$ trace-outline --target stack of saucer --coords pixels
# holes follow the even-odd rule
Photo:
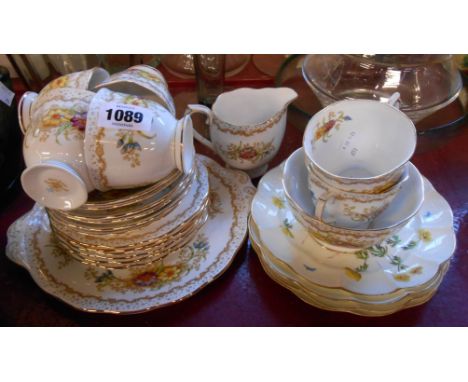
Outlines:
[[[77,209],[70,211],[47,209],[52,229],[60,246],[72,256],[84,263],[110,269],[119,269],[142,266],[157,261],[171,252],[182,247],[193,238],[208,217],[208,174],[205,166],[197,159],[192,170],[187,176],[174,172],[162,181],[142,189],[130,191],[111,191],[104,193],[95,193],[88,202]]]
[[[412,122],[395,108],[373,101],[343,101],[327,107],[311,119],[304,135],[304,147],[294,152],[283,165],[272,170],[261,179],[253,202],[249,225],[251,241],[266,272],[277,282],[290,290],[307,303],[323,309],[340,311],[369,316],[381,316],[424,303],[433,296],[447,271],[455,246],[452,211],[447,203],[409,160],[414,149],[415,142]]]

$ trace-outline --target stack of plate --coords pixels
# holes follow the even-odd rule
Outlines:
[[[253,200],[249,228],[251,242],[258,255],[264,269],[271,278],[306,302],[322,309],[347,312],[368,316],[381,316],[424,303],[435,294],[449,266],[449,262],[455,248],[455,234],[453,228],[453,215],[449,205],[427,180],[422,177],[424,184],[424,201],[417,214],[382,242],[367,248],[346,253],[323,247],[298,220],[283,186],[283,165],[268,172],[259,183],[258,190]],[[302,176],[303,181],[296,184],[297,189],[307,189],[307,178]],[[306,172],[304,161],[299,161],[304,167],[301,171]]]
[[[53,231],[60,246],[74,258],[84,263],[109,269],[120,269],[143,266],[159,260],[175,250],[181,248],[191,240],[208,218],[208,196],[209,192],[208,173],[202,162],[197,159],[192,170],[187,176],[175,171],[159,182],[148,187],[130,190],[115,190],[104,193],[93,193],[87,203],[72,211],[47,210]]]

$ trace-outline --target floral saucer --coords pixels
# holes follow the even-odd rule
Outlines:
[[[315,241],[295,218],[286,200],[281,180],[283,164],[267,173],[260,182],[252,204],[252,218],[258,228],[259,240],[276,259],[286,264],[298,275],[312,284],[330,291],[339,291],[350,296],[359,295],[370,300],[379,296],[420,286],[431,280],[439,273],[441,265],[451,258],[455,248],[455,234],[453,228],[453,214],[447,202],[433,187],[428,180],[424,178],[425,200],[418,214],[405,225],[402,229],[382,243],[369,248],[351,253],[341,253],[324,248]]]
[[[318,308],[326,310],[346,312],[364,316],[385,316],[396,312],[400,310],[416,306],[425,303],[435,294],[449,267],[449,260],[441,265],[440,269],[436,276],[428,282],[420,286],[413,288],[402,289],[386,295],[370,296],[347,293],[343,290],[330,288],[329,290],[310,283],[292,270],[287,264],[279,262],[267,249],[258,238],[258,230],[251,216],[249,222],[249,235],[252,246],[257,254],[264,271],[276,282],[289,290],[305,302]]]
[[[207,168],[209,173],[210,195],[209,219],[189,244],[182,249],[149,266],[128,270],[105,270],[89,266],[76,261],[57,246],[51,231],[48,218],[44,209],[38,205],[11,225],[8,230],[8,242],[6,253],[11,260],[27,269],[37,284],[45,291],[78,309],[90,312],[113,313],[138,313],[166,306],[183,300],[193,295],[218,277],[227,269],[244,240],[247,232],[247,220],[251,199],[255,192],[248,176],[243,172],[226,169],[207,157],[198,156]]]

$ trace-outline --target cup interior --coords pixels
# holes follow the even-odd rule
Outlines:
[[[308,159],[329,175],[337,178],[360,179],[367,179],[385,175],[400,167],[410,159],[414,152],[416,145],[416,130],[412,121],[403,113],[388,104],[367,100],[345,100],[330,105],[319,112],[309,121],[304,136],[303,145]]]
[[[424,188],[422,176],[413,164],[408,163],[408,179],[403,183],[400,191],[393,201],[389,205],[371,224],[368,229],[355,229],[358,230],[380,230],[390,228],[399,224],[417,213],[424,200]],[[316,219],[315,214],[315,205],[311,196],[311,192],[308,188],[307,181],[308,172],[304,162],[304,152],[302,148],[295,151],[287,160],[284,167],[283,176],[283,186],[286,193],[297,205],[302,211],[311,218]],[[347,228],[339,228],[347,231]]]
[[[215,115],[221,120],[235,126],[246,126],[260,124],[265,122],[272,117],[278,112],[282,110],[286,103],[285,98],[279,92],[281,88],[266,88],[260,89],[242,88],[232,91],[223,93],[218,96],[212,108]]]
[[[94,90],[96,86],[108,79],[110,75],[109,74],[105,69],[99,68],[94,68],[93,71],[89,81],[88,88],[90,90]]]

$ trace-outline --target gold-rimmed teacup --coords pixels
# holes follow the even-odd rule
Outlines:
[[[338,227],[324,222],[315,215],[316,207],[311,197],[307,182],[308,172],[303,159],[303,153],[302,148],[295,151],[287,160],[284,166],[282,182],[286,197],[293,213],[296,218],[309,232],[316,240],[326,247],[341,252],[350,252],[380,243],[406,224],[420,209],[424,200],[424,183],[421,175],[415,166],[408,162],[408,179],[403,183],[400,191],[386,209],[376,217],[367,228],[356,228]]]

